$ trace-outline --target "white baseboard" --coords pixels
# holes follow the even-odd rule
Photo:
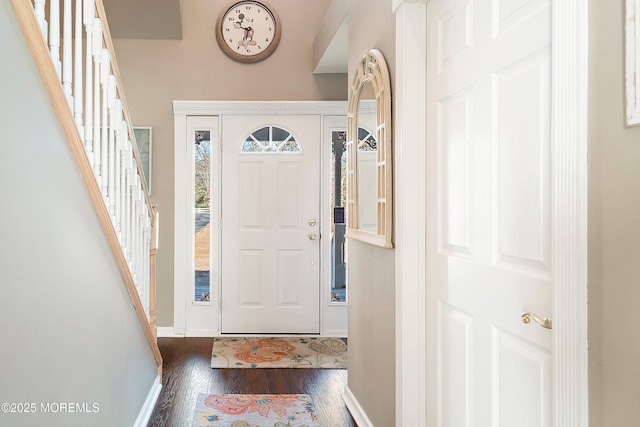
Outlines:
[[[157,327],[157,336],[160,337],[252,337],[257,335],[255,334],[222,334],[219,330],[199,331],[187,331],[183,333],[175,333],[174,328],[172,327]],[[316,337],[314,338],[326,337],[347,338],[347,331],[336,330],[334,331],[323,331],[320,335],[314,334],[260,334],[260,336],[271,337]]]
[[[348,336],[347,330],[324,330],[319,336],[328,337],[343,338],[347,338]]]
[[[151,388],[143,406],[140,411],[138,416],[135,422],[134,427],[145,427],[147,426],[154,409],[162,387],[159,375],[155,380]]]
[[[370,420],[352,392],[347,386],[343,395],[343,399],[350,413],[354,419],[358,427],[374,427],[373,423]]]
[[[160,337],[174,337],[174,328],[172,327],[157,327],[157,336]]]
[[[217,330],[202,330],[198,331],[185,331],[184,333],[184,337],[214,337],[221,336],[219,331]]]

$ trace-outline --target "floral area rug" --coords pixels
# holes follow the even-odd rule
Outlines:
[[[197,402],[192,427],[321,427],[310,396],[305,394],[258,394],[254,395],[248,394],[198,394]]]
[[[310,338],[229,338],[214,338],[211,364],[212,368],[306,368],[347,369],[347,345],[341,338],[316,337]]]

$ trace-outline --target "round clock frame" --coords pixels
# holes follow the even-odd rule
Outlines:
[[[216,26],[216,36],[218,44],[224,53],[233,60],[244,63],[253,63],[261,61],[270,56],[276,49],[280,41],[281,33],[281,25],[278,15],[269,5],[262,1],[246,0],[241,0],[228,7],[219,17]],[[257,18],[260,18],[257,25],[253,24]],[[271,35],[266,37],[264,32]]]

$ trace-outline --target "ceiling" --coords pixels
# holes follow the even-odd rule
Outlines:
[[[346,0],[332,0],[327,12],[322,21],[313,43],[314,63],[315,64],[314,73],[348,73],[348,25]]]
[[[182,0],[103,0],[112,38],[182,40]]]

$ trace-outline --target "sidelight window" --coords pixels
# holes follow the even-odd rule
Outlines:
[[[211,298],[211,202],[211,143],[209,130],[196,130],[194,137],[193,155],[194,163],[194,241],[194,263],[195,287],[194,302],[209,302]]]

